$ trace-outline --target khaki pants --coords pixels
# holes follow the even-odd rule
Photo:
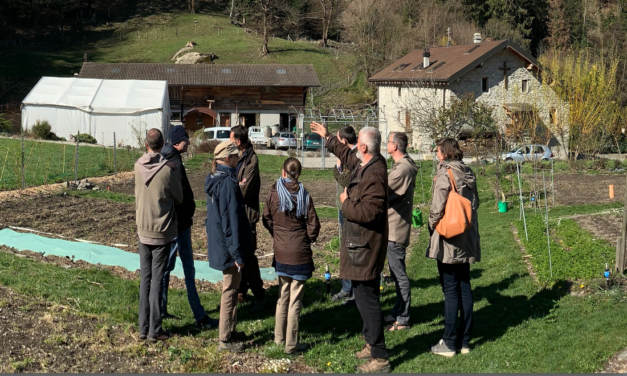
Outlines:
[[[285,343],[285,350],[288,352],[294,351],[298,343],[298,323],[300,312],[302,308],[302,299],[304,292],[304,281],[295,280],[289,277],[279,276],[280,290],[276,311],[275,334],[275,343],[280,344]]]
[[[241,280],[241,272],[238,272],[237,267],[235,266],[223,271],[223,286],[221,298],[219,326],[219,340],[225,342],[230,341],[231,334],[235,329],[237,318],[237,305],[238,301],[237,296],[238,290]]]

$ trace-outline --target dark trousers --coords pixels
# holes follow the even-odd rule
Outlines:
[[[439,261],[437,263],[442,288],[445,298],[444,304],[445,308],[445,326],[443,338],[448,348],[453,349],[462,345],[469,345],[473,322],[473,307],[474,301],[470,281],[470,264],[445,264]],[[459,320],[458,326],[456,331],[456,324]]]
[[[251,228],[254,248],[245,254],[245,259],[244,268],[241,269],[242,278],[239,287],[239,293],[246,294],[250,288],[256,301],[261,301],[265,300],[265,291],[263,285],[263,281],[260,274],[260,269],[257,256],[255,255],[256,245],[256,225],[252,225]]]
[[[391,313],[388,321],[395,321],[402,325],[409,325],[411,300],[411,291],[410,282],[406,272],[406,266],[405,262],[406,254],[406,249],[397,243],[388,241],[387,254],[390,272],[395,284],[396,292],[396,301]]]
[[[186,289],[189,303],[194,317],[197,322],[203,319],[206,315],[204,308],[201,304],[195,283],[195,269],[193,255],[191,236],[191,227],[179,232],[177,237],[173,243],[168,258],[167,267],[164,275],[161,299],[161,313],[164,317],[167,312],[167,302],[170,276],[171,272],[175,269],[177,252],[180,257],[184,273]]]
[[[168,258],[171,247],[171,243],[164,245],[146,245],[138,242],[140,261],[140,296],[139,319],[139,330],[141,334],[147,334],[151,336],[157,336],[162,330],[162,320],[161,315],[160,302],[162,291],[162,281],[167,265]]]
[[[350,296],[354,295],[353,294],[353,291],[352,284],[350,280],[343,280],[342,278],[341,282],[342,286],[341,290],[343,291]],[[342,210],[338,210],[338,218],[340,225],[341,231],[343,230],[343,226],[344,218],[342,214]]]
[[[362,332],[365,337],[366,342],[371,346],[371,354],[372,358],[379,358],[388,359],[388,354],[386,348],[384,333],[384,325],[383,316],[380,304],[380,278],[368,281],[352,281],[356,303],[363,322],[363,327]]]

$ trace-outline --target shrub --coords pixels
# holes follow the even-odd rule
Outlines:
[[[203,153],[209,154],[213,154],[213,153],[215,149],[220,143],[220,142],[216,140],[212,140],[210,141],[204,141],[199,144],[195,152],[205,154]]]
[[[53,134],[51,131],[51,127],[47,120],[37,120],[36,124],[32,127],[32,132],[37,138],[46,139],[51,139]]]
[[[5,114],[0,114],[0,132],[5,132],[7,133],[12,132],[13,128],[13,123],[9,120],[3,118],[3,115]]]
[[[83,133],[84,134],[79,134],[79,142],[82,143],[96,144],[97,142],[97,140],[89,134]],[[76,140],[76,136],[72,136],[74,137],[74,140]]]

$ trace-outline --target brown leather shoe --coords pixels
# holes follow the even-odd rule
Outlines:
[[[366,363],[357,367],[358,373],[387,373],[391,372],[391,364],[387,359],[373,358]]]
[[[363,360],[372,358],[371,357],[371,347],[370,345],[366,343],[362,349],[361,351],[355,353],[355,355],[357,358]]]
[[[245,301],[246,301],[243,293],[238,293],[238,303],[245,303]]]

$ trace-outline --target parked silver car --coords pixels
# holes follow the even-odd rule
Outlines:
[[[271,138],[271,142],[272,146],[276,149],[282,149],[297,148],[297,142],[296,137],[293,133],[289,132],[278,132]]]
[[[509,152],[503,153],[502,158],[506,161],[516,161],[520,162],[537,160],[546,161],[553,159],[553,154],[549,147],[544,145],[534,144],[532,145],[527,145],[516,148]]]

